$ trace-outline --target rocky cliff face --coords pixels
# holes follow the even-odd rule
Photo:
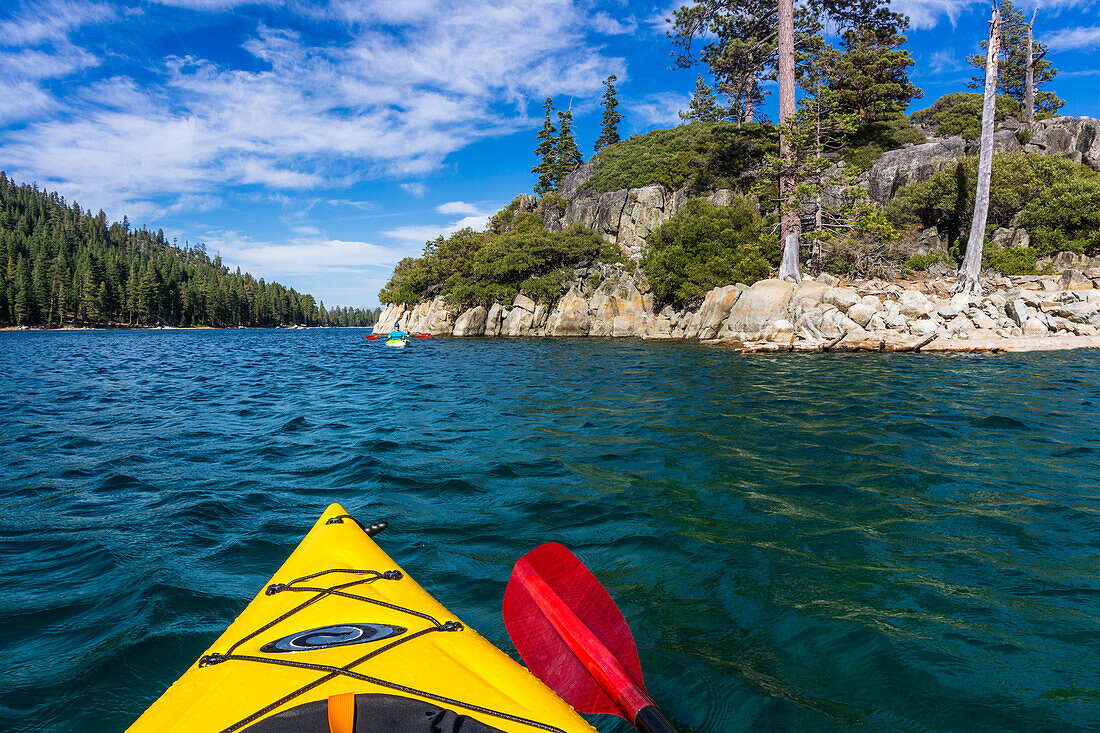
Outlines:
[[[934,174],[953,165],[965,156],[977,156],[978,141],[967,142],[960,135],[944,139],[932,139],[925,143],[887,152],[874,164],[863,180],[873,201],[883,205],[894,197],[901,187],[930,179]],[[1021,145],[1015,134],[1022,124],[1011,118],[1000,124],[994,140],[994,152],[1035,152],[1047,155],[1060,155],[1100,171],[1100,120],[1089,118],[1056,117],[1036,123],[1029,143]]]
[[[544,215],[544,221],[552,232],[579,223],[593,230],[610,243],[617,243],[628,260],[637,261],[650,233],[674,215],[687,201],[691,194],[685,189],[673,190],[659,184],[598,194],[584,185],[594,173],[591,159],[563,180],[561,192],[566,207],[559,218]],[[727,205],[736,193],[728,189],[720,189],[703,196],[717,205]]]

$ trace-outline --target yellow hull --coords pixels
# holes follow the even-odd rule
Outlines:
[[[177,731],[231,731],[271,725],[302,705],[328,705],[329,715],[353,693],[358,704],[394,695],[422,708],[446,716],[465,716],[500,731],[529,733],[554,729],[567,733],[593,733],[594,729],[542,682],[455,617],[406,574],[337,503],[330,506],[267,585],[208,650],[128,729],[133,733]],[[353,730],[382,731],[361,720]]]

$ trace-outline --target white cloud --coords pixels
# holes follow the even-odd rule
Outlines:
[[[421,176],[436,170],[448,155],[480,139],[516,131],[531,124],[526,102],[548,96],[597,97],[608,73],[624,74],[625,63],[587,45],[588,14],[573,0],[532,0],[523,6],[486,0],[461,3],[397,0],[332,3],[321,20],[330,25],[334,18],[347,25],[348,42],[313,46],[302,33],[261,25],[243,47],[267,68],[240,70],[197,57],[154,59],[148,64],[162,81],[138,85],[122,76],[82,86],[77,82],[67,96],[22,93],[39,122],[0,134],[9,173],[113,208],[153,216],[171,206],[172,199],[242,185],[298,190],[386,176]],[[72,28],[85,15],[36,32],[43,37]],[[193,0],[188,7],[217,9],[235,0]],[[95,59],[74,55],[56,73],[66,73]],[[0,102],[0,116],[17,113]],[[405,188],[416,196],[419,183]]]
[[[621,20],[614,18],[606,12],[597,12],[590,20],[592,30],[596,32],[608,35],[617,35],[630,34],[636,31],[638,24],[637,19],[632,15],[627,16]]]
[[[929,29],[935,27],[943,17],[947,18],[954,27],[960,15],[974,6],[988,7],[988,3],[984,3],[980,0],[894,0],[891,4],[891,10],[907,15],[910,19],[910,24],[913,29]]]
[[[29,3],[23,6],[20,13],[16,13],[11,19],[0,22],[0,45],[19,46],[31,46],[50,41],[64,40],[72,30],[91,23],[100,23],[115,17],[115,10],[106,4],[76,0],[53,0],[48,2]]]
[[[674,19],[674,14],[677,9],[693,4],[685,0],[677,0],[667,5],[663,11],[659,11],[654,13],[646,20],[646,24],[653,30],[663,34],[672,29],[672,24],[667,21]]]
[[[254,273],[262,272],[265,277],[273,277],[342,272],[355,272],[374,267],[390,268],[411,252],[400,248],[388,248],[361,241],[324,240],[312,238],[308,235],[294,239],[289,245],[255,241],[237,231],[217,231],[209,233],[205,240],[209,252],[219,252],[226,265]]]
[[[644,122],[644,127],[653,126],[668,126],[677,125],[684,121],[679,116],[679,111],[688,109],[690,105],[690,95],[668,92],[662,92],[648,95],[639,99],[628,102],[627,106],[633,118]]]
[[[277,0],[151,0],[158,4],[200,11],[222,11],[246,5],[278,5],[283,4]]]
[[[78,71],[97,65],[100,61],[94,55],[69,43],[65,37],[68,30],[100,16],[96,10],[99,6],[92,5],[85,9],[65,3],[54,3],[43,8],[43,17],[18,16],[0,24],[0,46],[13,46],[6,50],[0,49],[0,125],[39,119],[49,113],[58,111],[63,105],[44,87],[43,82],[61,78]],[[48,48],[36,48],[32,46],[49,41]]]
[[[1078,27],[1068,28],[1043,36],[1042,41],[1052,49],[1060,51],[1075,50],[1094,51],[1100,44],[1100,25],[1090,27]]]
[[[426,195],[428,189],[424,184],[416,182],[400,183],[400,188],[410,194],[418,198],[420,198]]]
[[[399,226],[384,232],[386,236],[399,241],[411,244],[422,244],[441,236],[446,237],[464,228],[468,227],[476,231],[482,231],[488,226],[490,214],[483,212],[475,212],[451,223],[439,225],[433,224]],[[436,210],[442,210],[442,206]]]
[[[964,66],[957,53],[954,49],[944,49],[932,52],[929,56],[924,68],[926,72],[933,75],[962,70]]]
[[[6,77],[0,79],[0,124],[7,124],[35,118],[54,108],[56,104],[53,98],[36,84],[28,81],[17,81],[11,80]]]
[[[441,214],[456,215],[464,214],[475,216],[485,214],[478,206],[461,201],[453,201],[441,204],[436,207],[436,211]]]

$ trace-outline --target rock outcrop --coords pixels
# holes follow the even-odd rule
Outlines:
[[[638,188],[623,189],[599,194],[585,186],[594,171],[591,159],[564,179],[560,191],[566,203],[564,214],[561,218],[561,226],[566,227],[578,223],[590,228],[610,243],[617,243],[625,256],[634,261],[639,258],[648,236],[658,227],[674,215],[691,198],[691,192],[685,189],[673,190],[660,184],[653,184]],[[721,189],[705,194],[706,198],[717,205],[728,205],[735,194],[731,189]]]
[[[901,187],[928,180],[936,173],[949,167],[965,157],[977,155],[977,141],[966,142],[960,135],[885,152],[872,166],[866,177],[866,186],[872,200],[883,205],[893,198]],[[1057,117],[1036,122],[1028,144],[1021,145],[1015,133],[1022,125],[1011,118],[1000,123],[995,135],[995,152],[1002,153],[1023,151],[1051,155],[1061,155],[1100,172],[1100,120],[1084,117]]]
[[[474,336],[482,336],[485,332],[485,324],[487,316],[487,309],[483,306],[479,305],[462,313],[456,320],[452,335],[459,337]]]
[[[967,155],[966,144],[962,137],[955,136],[946,139],[924,143],[886,152],[872,165],[867,178],[867,186],[871,199],[880,204],[884,204],[894,197],[901,187],[930,179],[934,174],[952,165]]]
[[[1054,154],[1063,155],[1079,163],[1087,165],[1100,172],[1100,120],[1086,117],[1055,117],[1036,122],[1029,142],[1023,149],[1029,152],[1037,152],[1049,155]]]
[[[740,340],[752,340],[761,336],[769,325],[786,315],[788,306],[797,288],[793,283],[775,279],[761,280],[743,291],[733,306],[729,315],[719,330],[718,337]]]

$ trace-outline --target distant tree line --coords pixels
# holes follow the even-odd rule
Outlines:
[[[152,325],[229,327],[236,326],[262,327],[288,325],[366,326],[374,324],[378,311],[340,307],[327,309],[310,295],[224,267],[219,256],[210,259],[204,245],[179,247],[167,241],[163,232],[131,228],[127,218],[109,225],[104,211],[94,214],[34,186],[16,183],[0,173],[0,324],[57,327],[68,325],[127,326]]]

